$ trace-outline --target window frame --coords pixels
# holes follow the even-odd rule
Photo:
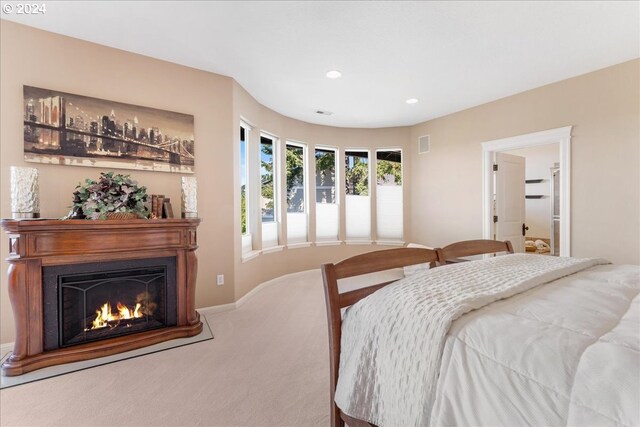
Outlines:
[[[261,232],[261,253],[268,253],[281,250],[285,247],[281,245],[282,238],[281,235],[281,211],[282,207],[281,192],[281,145],[281,141],[279,137],[272,133],[262,130],[260,132],[260,142],[258,155],[258,159],[260,172],[258,175],[260,189],[258,195],[259,205],[262,206],[262,164],[261,162],[263,138],[270,140],[272,145],[272,174],[273,196],[273,221],[263,222],[262,207],[259,208],[259,215]],[[273,238],[265,241],[266,231],[271,228],[270,236]]]
[[[280,218],[279,205],[280,205],[278,196],[279,192],[279,154],[278,145],[279,137],[264,131],[260,131],[260,147],[258,155],[259,159],[259,165],[260,171],[259,175],[260,181],[260,187],[259,198],[262,199],[262,152],[263,138],[271,140],[272,148],[272,152],[271,156],[272,162],[272,175],[273,197],[273,221],[263,221],[262,208],[260,208],[260,224],[269,223],[278,223]]]
[[[404,184],[405,180],[404,169],[404,150],[400,147],[396,146],[392,147],[377,148],[374,150],[375,160],[375,168],[376,176],[375,174],[376,192],[376,201],[375,206],[372,206],[372,210],[375,209],[376,215],[376,242],[387,245],[404,245],[404,223],[405,211]],[[396,239],[380,239],[378,234],[380,230],[378,214],[378,205],[380,202],[380,198],[378,194],[378,176],[377,172],[379,160],[377,154],[380,152],[400,152],[401,181],[400,185],[395,185],[401,188],[402,200],[401,206],[402,210],[401,220],[402,228],[401,236]]]
[[[251,195],[250,174],[251,167],[250,156],[250,137],[249,137],[252,127],[242,120],[240,123],[241,132],[240,137],[240,143],[244,142],[244,162],[245,168],[243,177],[242,170],[242,151],[239,152],[240,166],[240,190],[242,187],[242,180],[244,177],[245,185],[245,205],[244,209],[245,213],[245,233],[242,232],[242,222],[241,225],[241,236],[251,236],[251,232],[252,228],[250,218]],[[243,141],[242,137],[242,130],[244,130],[245,137]],[[241,206],[241,216],[242,214],[242,204]]]
[[[310,177],[308,157],[309,149],[309,145],[304,142],[290,139],[286,139],[283,144],[284,159],[283,170],[284,179],[282,189],[284,195],[284,199],[282,209],[283,215],[286,216],[286,228],[284,231],[286,244],[289,249],[306,247],[310,246],[310,201],[309,203],[310,185],[309,183]],[[303,197],[302,212],[289,212],[288,188],[288,182],[287,175],[289,146],[302,149],[302,181]],[[291,226],[296,216],[303,216],[304,228],[304,237],[302,238],[291,233]]]
[[[334,187],[334,203],[325,203],[335,205],[338,212],[337,225],[337,231],[335,239],[327,238],[318,238],[317,231],[318,226],[317,205],[315,210],[316,236],[315,234],[314,239],[316,246],[333,245],[341,243],[341,228],[342,221],[341,196],[343,187],[341,185],[342,181],[341,168],[341,160],[342,156],[340,148],[336,146],[322,145],[314,145],[314,175],[313,179],[314,185],[314,203],[318,204],[322,204],[317,201],[317,189],[316,185],[317,179],[316,150],[331,151],[334,153],[334,166],[335,170]]]
[[[373,210],[372,167],[373,164],[372,159],[371,148],[345,148],[343,160],[344,174],[342,177],[343,181],[345,196],[344,221],[345,221],[345,242],[348,244],[368,244],[373,243],[372,237],[373,235]],[[364,238],[353,237],[349,237],[348,217],[347,206],[347,200],[349,196],[360,197],[369,197],[369,206],[367,210],[369,214],[369,226],[368,237]],[[367,153],[367,195],[357,194],[349,194],[347,191],[347,172],[348,174],[347,159],[350,153]]]

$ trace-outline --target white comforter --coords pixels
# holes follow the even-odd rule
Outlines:
[[[595,264],[582,261],[515,255],[490,260],[494,270],[504,270],[490,279],[478,274],[477,262],[440,268],[426,274],[428,278],[406,279],[375,294],[357,304],[345,315],[340,373],[336,402],[346,413],[384,426],[497,424],[508,425],[539,424],[550,425],[596,423],[637,424],[637,408],[632,404],[638,395],[638,322],[619,321],[627,312],[631,301],[640,291],[637,268],[622,269],[614,280],[599,274],[606,283],[597,282],[590,276],[573,285],[571,281],[585,274],[598,275],[598,268],[544,285],[540,285]],[[462,286],[463,291],[471,294],[454,303],[432,303],[444,295],[449,300],[451,292],[442,292],[451,287],[439,279],[452,275],[458,278],[475,276],[473,287]],[[619,331],[612,330],[618,323],[626,325],[624,346],[609,344],[602,348],[593,341],[611,330],[618,342],[622,339]],[[611,404],[606,405],[604,396],[592,394],[596,383],[599,388],[614,387],[606,392]],[[506,313],[503,309],[519,302],[525,303],[520,314]],[[581,298],[590,298],[600,304],[581,311]],[[488,306],[460,318],[446,335],[450,322],[468,310]],[[381,315],[386,318],[387,327],[372,326],[372,319]],[[624,372],[622,379],[611,382],[615,373],[603,375],[603,369]],[[512,267],[516,259],[528,260],[518,274]],[[531,276],[532,265],[543,275],[537,278]],[[501,302],[489,303],[520,292],[526,292]],[[397,311],[398,300],[411,309]],[[581,318],[576,329],[568,319]],[[602,415],[603,419],[595,419],[591,412]],[[577,341],[567,339],[566,335],[576,336]],[[402,288],[409,289],[409,296],[403,294]],[[624,391],[615,395],[620,385]],[[535,297],[541,291],[544,299]],[[446,326],[434,328],[433,323]],[[599,313],[607,314],[604,321]],[[559,288],[562,292],[547,291]]]
[[[434,407],[431,414],[431,425],[554,426],[603,426],[607,425],[640,426],[640,267],[606,265],[591,268],[467,314],[453,324],[447,337],[441,365]]]

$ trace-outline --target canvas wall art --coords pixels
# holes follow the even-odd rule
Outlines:
[[[24,155],[26,161],[40,163],[145,170],[181,173],[194,173],[194,117],[190,115],[122,103],[29,86],[24,86]]]

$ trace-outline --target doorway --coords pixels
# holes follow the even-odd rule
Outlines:
[[[524,211],[524,218],[520,236],[523,240],[524,248],[529,253],[545,254],[558,256],[560,246],[559,225],[559,186],[553,184],[559,184],[559,148],[558,143],[549,144],[495,153],[498,156],[512,155],[524,161],[524,178],[519,181],[520,187],[523,195],[520,201],[523,205]],[[503,228],[501,219],[496,225],[497,231]],[[501,171],[496,171],[496,178],[500,177]]]
[[[561,173],[556,173],[557,184],[554,195],[549,194],[549,198],[556,196],[557,203],[556,208],[556,225],[558,229],[555,240],[559,240],[559,256],[570,256],[570,143],[572,126],[490,141],[482,143],[483,159],[483,239],[494,239],[496,235],[496,228],[494,222],[494,205],[495,183],[493,167],[496,154],[515,150],[554,144],[558,147],[558,168]],[[528,184],[523,182],[522,187]],[[547,185],[552,184],[548,180]]]

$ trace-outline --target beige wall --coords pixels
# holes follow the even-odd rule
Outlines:
[[[97,178],[102,169],[94,168],[37,164],[23,162],[22,134],[23,84],[195,115],[196,173],[199,184],[199,213],[205,219],[200,228],[198,256],[201,260],[196,295],[197,305],[204,306],[233,301],[233,287],[216,287],[214,278],[217,273],[225,274],[229,282],[234,283],[233,255],[223,242],[232,242],[232,231],[228,224],[233,211],[232,187],[228,178],[233,170],[228,160],[232,155],[231,141],[232,137],[232,86],[229,78],[41,31],[2,20],[0,39],[1,45],[0,74],[1,110],[0,149],[1,166],[0,211],[2,218],[10,218],[9,166],[36,166],[40,172],[41,213],[43,217],[60,217],[67,213],[71,200],[71,194],[78,182],[88,177]],[[180,174],[123,170],[154,193],[164,193],[176,202],[180,200]],[[6,273],[1,273],[1,342],[9,342],[14,340],[13,320],[7,293]],[[1,244],[1,258],[6,259],[8,245]],[[6,272],[7,264],[3,262],[2,271]],[[179,208],[179,203],[174,202],[174,208]]]
[[[572,181],[572,249],[575,256],[606,256],[615,262],[639,263],[638,238],[640,234],[639,163],[639,61],[622,64],[411,127],[378,129],[348,129],[314,125],[287,118],[262,106],[230,78],[38,30],[3,20],[0,26],[0,216],[10,218],[9,166],[36,166],[40,171],[42,217],[59,217],[67,213],[75,184],[87,177],[97,177],[101,169],[24,163],[22,149],[22,85],[29,85],[190,114],[195,116],[196,174],[199,184],[199,213],[203,220],[199,235],[199,267],[196,300],[198,308],[233,302],[262,282],[287,273],[319,267],[320,263],[333,261],[372,249],[376,246],[338,246],[286,249],[241,263],[238,158],[240,115],[255,125],[254,139],[261,128],[282,138],[320,145],[355,148],[403,147],[405,210],[405,239],[434,246],[481,236],[481,153],[479,142],[573,124]],[[125,170],[153,193],[163,193],[177,201],[180,197],[180,174]],[[0,294],[0,340],[3,344],[14,340],[13,320],[7,294],[7,276],[2,272]],[[417,136],[431,134],[431,153],[417,156]],[[225,274],[225,286],[215,286],[215,275]],[[0,255],[5,260],[9,245],[1,244]],[[375,226],[375,209],[371,217]]]
[[[482,237],[482,171],[481,142],[566,126],[573,125],[571,145],[571,254],[580,257],[605,257],[616,263],[640,264],[640,174],[640,60],[634,60],[509,97],[417,125],[412,128],[412,141],[425,134],[431,135],[431,152],[414,158],[409,168],[412,185],[411,239],[435,246],[456,240]]]
[[[198,201],[199,215],[204,220],[199,229],[199,264],[196,304],[199,308],[233,302],[264,281],[291,272],[317,268],[322,262],[335,261],[354,254],[372,250],[372,246],[344,246],[297,249],[262,255],[244,264],[240,262],[240,242],[238,164],[239,119],[240,114],[251,120],[256,127],[273,133],[284,139],[343,147],[403,146],[408,140],[409,128],[373,130],[344,129],[312,125],[284,117],[260,105],[230,78],[38,30],[3,20],[0,27],[0,93],[0,165],[1,169],[0,216],[10,218],[9,166],[36,166],[40,172],[41,212],[43,217],[61,217],[68,212],[73,190],[78,183],[88,177],[97,178],[102,170],[97,168],[46,165],[24,162],[22,149],[23,115],[22,86],[28,85],[189,114],[195,116],[196,164],[195,169],[199,184]],[[176,202],[180,200],[180,174],[123,170],[148,188],[149,192],[165,194]],[[14,324],[7,292],[7,278],[5,273],[0,273],[0,342],[5,343],[14,340]],[[225,274],[225,283],[222,287],[215,284],[217,274]],[[0,252],[3,260],[8,256],[8,245],[2,244]],[[3,261],[2,270],[6,272],[7,263]]]

